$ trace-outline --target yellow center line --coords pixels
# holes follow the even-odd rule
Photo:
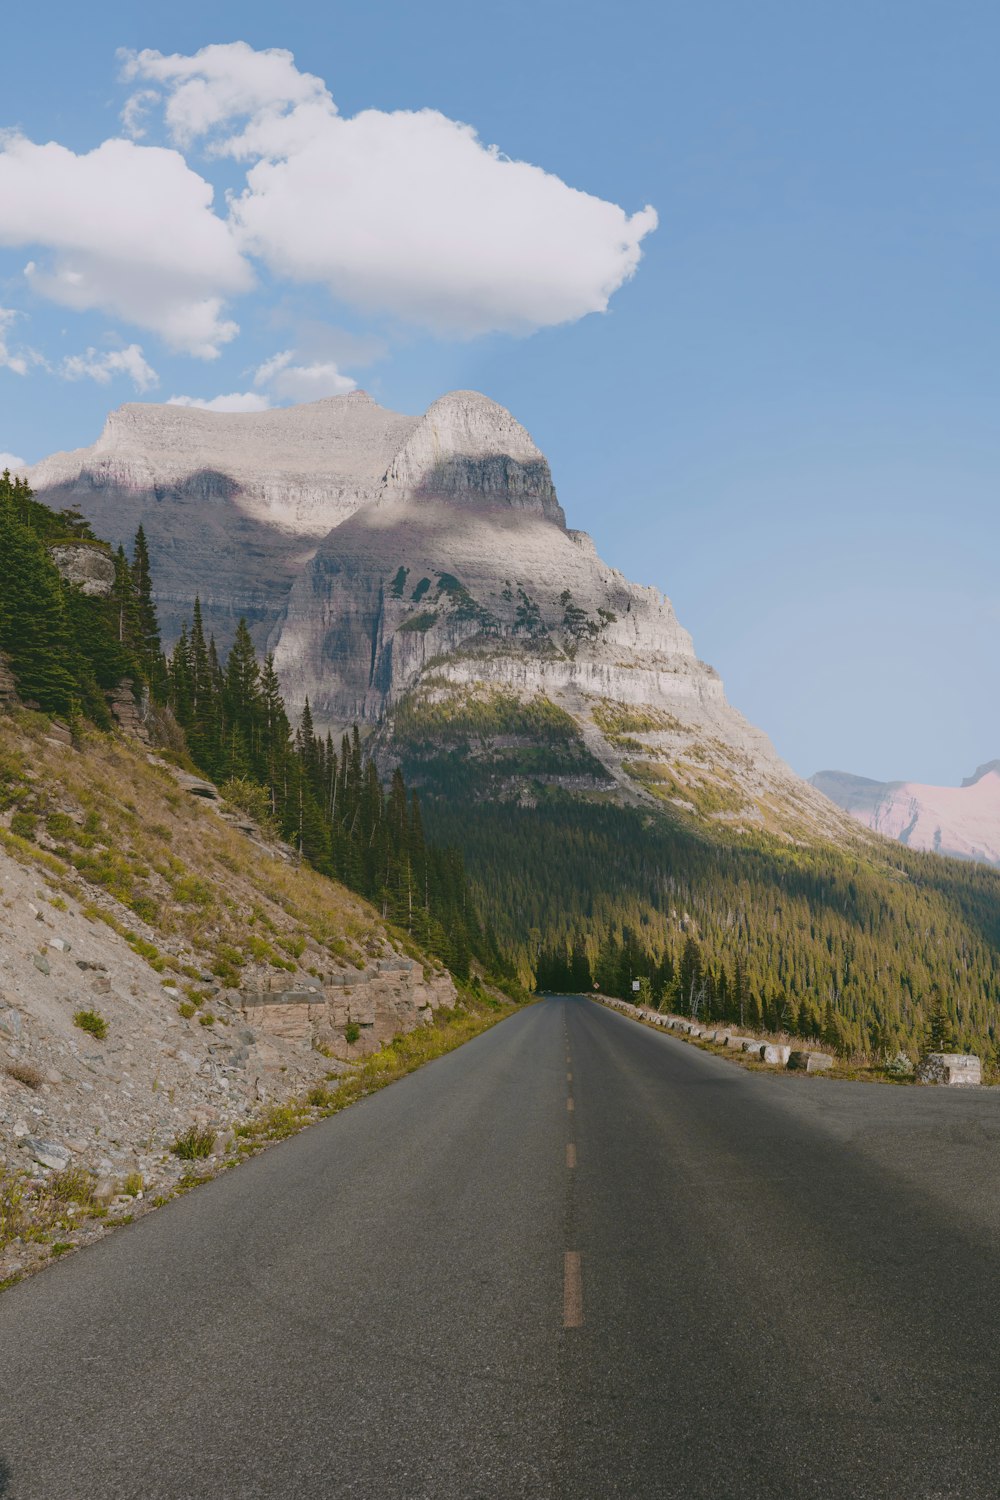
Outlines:
[[[571,1169],[576,1167],[576,1146],[572,1143],[568,1143],[566,1147],[566,1167]]]
[[[568,1328],[581,1327],[584,1321],[581,1264],[580,1252],[566,1251],[564,1258],[564,1284],[563,1327]]]
[[[567,1098],[567,1112],[574,1112],[574,1101],[571,1096]]]

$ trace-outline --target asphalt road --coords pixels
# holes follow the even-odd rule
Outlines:
[[[1000,1495],[1000,1090],[964,1095],[749,1073],[580,998],[533,1006],[460,1050],[0,1296],[0,1495],[6,1500],[320,1500],[327,1496],[390,1500],[826,1497],[932,1500]]]

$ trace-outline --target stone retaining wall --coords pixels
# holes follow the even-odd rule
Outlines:
[[[376,960],[369,969],[348,971],[328,977],[322,985],[306,988],[273,989],[242,993],[240,1004],[249,1025],[308,1047],[317,1047],[341,1059],[366,1056],[397,1035],[429,1023],[438,1007],[454,1005],[455,993],[451,978],[445,973],[425,979],[422,967],[406,959]],[[347,1040],[348,1027],[359,1029],[354,1041]]]

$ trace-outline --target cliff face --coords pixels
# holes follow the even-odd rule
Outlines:
[[[1000,760],[984,764],[959,787],[942,787],[903,781],[885,783],[834,771],[816,773],[811,784],[865,826],[911,848],[1000,865]]]
[[[512,702],[552,704],[573,723],[581,745],[572,766],[590,765],[589,784],[630,801],[659,801],[738,825],[843,829],[848,821],[782,764],[767,739],[728,705],[717,673],[699,660],[669,601],[655,589],[635,585],[600,559],[589,536],[568,529],[547,462],[525,429],[505,409],[474,391],[444,395],[419,419],[384,411],[362,393],[265,414],[231,415],[177,407],[129,406],[113,414],[95,447],[46,460],[30,477],[48,504],[76,504],[101,535],[128,543],[140,521],[148,534],[164,636],[171,641],[199,593],[207,622],[224,648],[241,613],[247,617],[260,647],[273,649],[289,708],[296,715],[308,696],[318,727],[337,731],[358,720],[377,730],[388,763],[400,713],[450,716],[475,699],[480,722]],[[524,783],[514,776],[502,794],[524,795]]]
[[[207,625],[223,646],[229,643],[240,615],[245,615],[261,647],[282,612],[291,583],[330,529],[374,497],[389,464],[418,420],[382,409],[362,392],[297,407],[255,414],[218,413],[170,405],[132,404],[113,412],[93,447],[54,455],[32,468],[29,481],[45,502],[58,508],[76,505],[102,537],[129,549],[140,522],[147,533],[164,638],[172,643],[200,592]]]

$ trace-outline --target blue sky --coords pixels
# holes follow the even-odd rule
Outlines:
[[[20,8],[3,22],[5,76],[0,127],[19,132],[0,157],[0,450],[28,459],[93,441],[109,408],[131,399],[243,397],[277,403],[353,379],[386,405],[415,413],[448,388],[477,387],[514,410],[549,456],[570,523],[591,531],[607,561],[669,593],[700,654],[722,672],[730,698],[804,775],[829,766],[875,776],[954,782],[1000,750],[998,553],[1000,130],[995,81],[1000,15],[985,3],[595,3],[510,0],[500,9],[452,3],[291,6],[222,3],[143,8],[107,0],[97,7]],[[212,231],[259,162],[238,108],[208,127],[196,120],[205,79],[147,57],[123,80],[120,50],[182,56],[233,42],[293,52],[302,98],[327,130],[374,110],[339,136],[355,159],[346,204],[311,186],[304,152],[296,176],[260,178],[242,225],[256,247],[242,256]],[[447,181],[430,214],[385,204],[420,175],[385,166],[386,146],[444,175],[469,168],[465,224],[451,225]],[[118,137],[123,147],[96,160],[66,240],[79,157]],[[506,171],[450,123],[471,125],[481,143],[551,175]],[[350,245],[327,265],[324,213]],[[215,187],[214,206],[194,202],[198,178]],[[133,112],[130,140],[120,112],[139,93]],[[54,193],[56,221],[38,230]],[[324,85],[340,112],[332,126]]]

